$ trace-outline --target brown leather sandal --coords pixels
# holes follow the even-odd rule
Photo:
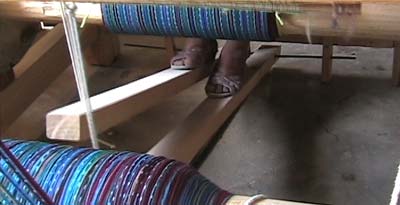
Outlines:
[[[206,93],[209,97],[216,98],[223,98],[232,96],[239,92],[242,86],[243,79],[244,75],[244,71],[239,74],[233,75],[227,75],[219,71],[218,72],[219,60],[217,64],[216,62],[216,67],[214,67],[214,71],[209,78],[209,79],[205,88]],[[244,61],[242,66],[246,68],[246,61]],[[246,59],[250,56],[250,51],[249,49]]]
[[[214,98],[222,98],[229,97],[234,95],[241,89],[242,83],[242,75],[234,75],[226,76],[219,72],[217,72],[210,76],[205,89],[208,96]]]
[[[197,47],[189,49],[179,52],[176,56],[171,59],[171,68],[173,69],[177,69],[188,70],[197,68],[202,67],[209,66],[213,64],[215,60],[215,56],[218,50],[218,45],[216,41],[213,41],[211,46],[210,47],[205,49],[203,48]],[[177,61],[181,61],[183,65],[176,65]],[[189,59],[190,62],[187,64],[184,64],[188,62],[184,62]]]

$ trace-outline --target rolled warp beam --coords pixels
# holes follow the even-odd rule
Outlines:
[[[201,175],[195,170],[183,163],[161,157],[156,157],[144,154],[98,150],[86,148],[75,148],[67,146],[55,145],[38,142],[29,142],[10,140],[5,140],[5,144],[24,167],[37,182],[43,190],[56,204],[80,205],[89,204],[137,204],[148,205],[152,204],[209,205],[216,205],[225,204],[232,194],[219,188]],[[10,167],[3,158],[0,158],[0,184],[9,193],[1,198],[0,204],[31,204],[32,200],[40,204],[39,198],[28,201],[11,181],[4,176],[4,171]],[[19,179],[17,174],[12,174],[21,190],[26,190],[25,182]]]
[[[234,195],[218,187],[189,166],[183,163],[161,157],[135,153],[97,150],[50,144],[39,142],[31,142],[15,140],[3,140],[5,145],[35,180],[41,188],[55,204],[81,205],[90,204],[127,204],[148,205],[152,204],[163,205],[243,205],[250,197]],[[15,204],[47,204],[32,192],[32,187],[27,186],[26,181],[16,172],[12,172],[12,166],[4,155],[4,150],[0,149],[0,204],[8,205]],[[265,199],[256,204],[265,205],[279,204],[284,205],[305,205],[305,203],[290,202],[278,200]],[[13,181],[6,177],[7,174],[12,176]]]
[[[104,25],[114,32],[119,33],[154,35],[171,36],[198,37],[213,39],[257,40],[262,41],[273,41],[278,35],[276,21],[274,13],[252,10],[236,10],[219,8],[203,7],[190,7],[182,6],[160,5],[122,4],[102,4],[102,12]]]
[[[320,13],[309,13],[281,14],[281,19],[284,24],[283,26],[278,26],[279,34],[278,42],[280,40],[295,42],[303,42],[307,35],[318,38],[332,38],[335,44],[353,45],[359,45],[355,42],[361,41],[361,45],[370,45],[369,41],[373,40],[386,41],[398,41],[400,38],[400,12],[398,12],[400,8],[400,3],[397,1],[374,1],[359,1],[361,10],[355,11],[356,15],[342,14],[333,19],[332,6],[328,11]],[[60,22],[60,11],[58,2],[30,1],[8,1],[4,2],[0,2],[0,17],[9,17],[34,21],[40,20]],[[88,23],[103,24],[102,4],[96,3],[77,3],[78,8],[77,13],[78,18],[83,19]],[[334,2],[346,2],[344,1],[329,1],[329,6]],[[328,2],[320,0],[314,2]],[[225,12],[230,10],[221,9]],[[134,18],[131,16],[124,18]],[[215,7],[219,9],[222,7]]]

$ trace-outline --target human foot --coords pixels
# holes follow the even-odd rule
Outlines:
[[[184,50],[178,53],[175,57],[171,59],[171,68],[176,69],[192,69],[206,66],[210,65],[214,62],[215,58],[218,48],[217,42],[214,40],[207,40],[203,39],[191,38],[187,42]]]
[[[222,52],[221,57],[215,70],[209,78],[208,82],[205,89],[208,96],[210,97],[219,98],[228,97],[233,95],[237,93],[240,89],[242,85],[243,76],[246,65],[246,61],[249,55],[250,46],[248,41],[228,41],[224,47]]]

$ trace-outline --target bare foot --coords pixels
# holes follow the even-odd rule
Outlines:
[[[240,89],[242,85],[242,80],[244,72],[244,68],[246,67],[246,61],[249,55],[250,51],[250,45],[248,41],[228,41],[224,47],[219,62],[218,66],[214,72],[210,77],[206,87],[206,92],[210,97],[214,97],[218,98],[227,97],[231,96],[237,93]]]
[[[209,40],[197,38],[191,38],[187,40],[184,50],[178,53],[175,57],[171,59],[171,68],[176,69],[192,69],[205,66],[210,65],[214,62],[216,53],[217,53],[218,47],[216,40]]]

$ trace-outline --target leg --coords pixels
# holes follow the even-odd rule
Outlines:
[[[171,68],[182,69],[191,69],[208,65],[213,64],[215,57],[218,47],[216,40],[210,40],[198,38],[188,38],[185,47],[183,51],[178,53],[175,57],[171,59]]]
[[[227,42],[223,49],[219,62],[218,66],[209,80],[207,84],[206,89],[207,94],[211,97],[228,97],[233,95],[240,90],[245,66],[246,68],[246,60],[249,55],[250,45],[249,41],[234,41],[232,40]]]

